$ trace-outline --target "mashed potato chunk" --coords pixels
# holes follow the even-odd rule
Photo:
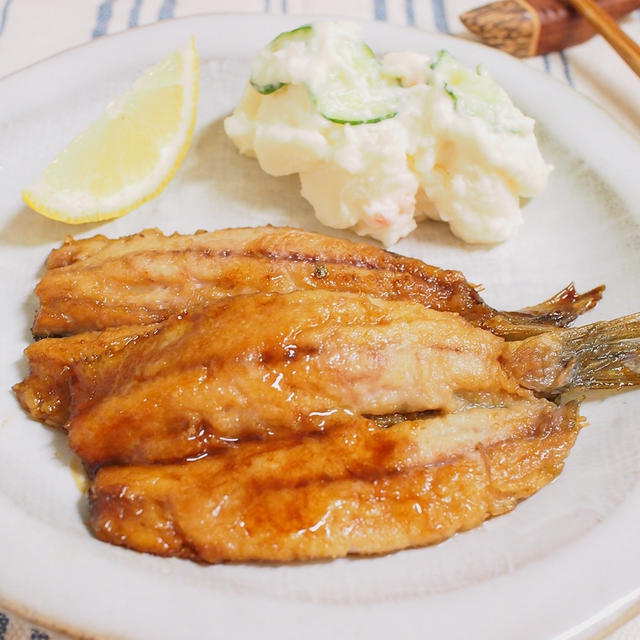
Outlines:
[[[241,152],[256,157],[263,170],[275,176],[299,173],[302,195],[311,203],[320,222],[334,228],[350,228],[360,235],[370,236],[389,246],[410,233],[418,220],[428,217],[449,223],[452,233],[469,243],[497,243],[508,239],[522,223],[520,198],[533,196],[545,188],[551,167],[543,161],[534,132],[534,121],[522,114],[482,67],[474,71],[463,66],[446,52],[440,52],[432,59],[418,53],[389,53],[380,61],[360,39],[357,26],[349,23],[321,23],[282,34],[259,53],[253,65],[251,78],[235,111],[225,121],[225,130]]]

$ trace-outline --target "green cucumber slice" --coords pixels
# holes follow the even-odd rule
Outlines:
[[[445,50],[440,50],[430,67],[432,72],[430,84],[441,87],[454,101],[456,112],[465,117],[476,117],[481,119],[485,122],[496,132],[506,132],[517,133],[521,130],[523,117],[521,113],[515,108],[505,91],[491,78],[483,67],[479,66],[472,70],[459,63],[454,57]]]
[[[321,84],[315,83],[312,93],[312,99],[319,113],[328,120],[340,124],[369,124],[396,117],[399,106],[399,81],[382,74],[381,66],[370,47],[361,42],[347,41],[342,44],[339,54],[343,64],[332,68]]]
[[[313,26],[305,25],[294,30],[280,34],[258,56],[254,62],[250,82],[257,91],[265,95],[275,92],[290,82],[290,74],[286,68],[287,58],[287,49],[296,47],[298,56],[302,42],[309,61],[304,79],[300,82],[309,90],[312,103],[319,113],[328,120],[340,124],[368,124],[394,117],[398,113],[399,81],[384,75],[379,62],[372,51],[365,43],[346,38],[337,40],[337,49],[329,59],[314,52],[310,44],[314,34]],[[320,65],[325,67],[318,73]]]
[[[273,40],[269,43],[265,49],[258,57],[254,63],[250,80],[251,84],[255,90],[264,95],[271,94],[286,85],[287,83],[274,78],[282,72],[278,65],[268,64],[273,59],[272,54],[283,50],[291,46],[292,43],[299,42],[307,43],[311,36],[313,28],[312,25],[304,25],[290,31],[281,33]]]

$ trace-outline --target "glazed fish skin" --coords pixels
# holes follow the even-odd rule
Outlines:
[[[273,335],[269,348],[233,342],[226,353],[209,339],[208,331],[239,337],[238,329],[246,319],[241,317],[218,321],[217,328],[208,326],[206,317],[187,318],[169,329],[164,324],[110,330],[61,339],[45,339],[27,348],[33,373],[14,388],[23,406],[33,417],[53,426],[63,426],[69,415],[69,377],[77,371],[76,410],[71,439],[72,447],[93,465],[126,461],[168,461],[181,457],[196,456],[240,440],[322,428],[323,414],[332,405],[381,416],[387,423],[391,414],[447,408],[455,399],[445,385],[428,401],[416,391],[425,387],[432,395],[438,389],[428,369],[403,364],[427,343],[427,331],[408,319],[381,351],[372,350],[363,323],[339,334],[354,345],[351,364],[365,371],[379,371],[383,355],[392,363],[381,367],[393,378],[390,384],[380,377],[379,395],[371,389],[372,379],[367,379],[364,391],[357,386],[358,375],[324,377],[329,351],[318,357],[318,344],[338,336],[330,330],[315,333],[315,343],[283,342],[283,335]],[[637,370],[640,323],[635,316],[574,329],[557,329],[521,342],[509,342],[500,358],[510,377],[537,394],[554,397],[568,387],[608,388],[640,384]],[[184,361],[186,352],[196,355],[190,369],[180,366],[157,377],[148,374],[148,363],[166,348],[163,362]],[[474,371],[492,387],[477,403],[499,403],[506,384],[476,362]],[[351,295],[301,291],[299,300],[309,300],[309,307],[316,306],[315,295],[330,301]],[[261,317],[250,305],[251,297],[230,303],[254,318]],[[493,345],[491,358],[496,358],[497,337],[475,330],[481,340]],[[457,387],[457,401],[482,390],[468,381],[466,392]],[[445,351],[440,350],[439,371],[451,370],[460,363],[444,360]],[[246,330],[252,341],[262,335],[264,327],[262,321]],[[114,357],[120,345],[129,345],[122,358]],[[194,337],[186,337],[179,331],[196,327]],[[458,319],[450,328],[470,329]],[[213,368],[207,365],[207,358],[219,361]],[[396,396],[385,395],[386,388],[395,389]],[[149,342],[139,339],[145,335],[156,336]],[[137,385],[127,383],[135,373]],[[372,308],[381,309],[385,304],[382,300]],[[210,384],[214,374],[220,384]],[[333,351],[334,357],[349,351]],[[516,393],[512,385],[506,393]],[[291,402],[281,402],[291,394]]]
[[[67,425],[70,447],[90,465],[169,461],[197,456],[238,442],[257,438],[283,438],[301,431],[324,429],[325,415],[335,409],[371,415],[460,409],[468,394],[486,394],[485,402],[503,403],[505,397],[533,397],[501,365],[504,341],[489,332],[473,326],[455,314],[436,312],[415,303],[383,300],[369,296],[318,290],[234,297],[208,307],[204,313],[165,322],[159,329],[108,358],[76,364],[72,369],[70,418]]]
[[[560,471],[582,425],[574,403],[559,408],[541,399],[517,401],[512,407],[497,409],[475,409],[422,421],[404,422],[382,430],[365,420],[335,427],[324,433],[279,443],[250,443],[195,462],[172,465],[104,467],[95,475],[90,492],[90,524],[96,536],[104,541],[155,554],[187,557],[210,563],[225,561],[287,561],[332,558],[346,555],[381,553],[439,542],[459,531],[473,528],[492,516],[504,513],[551,481]]]
[[[68,420],[70,400],[69,381],[73,366],[79,363],[89,363],[103,357],[110,357],[143,335],[149,335],[157,330],[158,325],[133,326],[118,327],[104,331],[87,332],[64,338],[46,338],[33,343],[24,350],[29,363],[30,372],[26,379],[14,385],[13,389],[23,409],[35,419],[51,427],[62,428]]]
[[[523,337],[542,331],[540,325],[569,323],[578,315],[595,305],[601,296],[602,287],[578,296],[571,285],[547,302],[520,312],[500,313],[486,305],[475,290],[458,271],[444,270],[364,244],[289,228],[260,227],[222,230],[185,235],[165,236],[157,230],[147,230],[135,235],[113,240],[101,236],[79,241],[68,239],[60,249],[52,251],[46,262],[46,271],[35,290],[40,305],[32,330],[35,337],[66,335],[118,326],[154,323],[206,305],[222,297],[259,292],[287,292],[303,289],[320,289],[363,292],[383,298],[410,300],[434,309],[459,313],[469,320],[505,336]]]

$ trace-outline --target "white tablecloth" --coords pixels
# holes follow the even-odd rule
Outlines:
[[[458,15],[490,0],[125,0],[0,0],[0,78],[71,47],[134,27],[176,17],[218,12],[318,15],[386,21],[393,24],[414,26],[430,31],[442,31],[472,39],[458,20]],[[590,98],[608,112],[632,134],[640,137],[640,80],[599,36],[586,43],[562,52],[528,59],[526,63],[546,72]],[[23,620],[13,612],[0,611],[0,640],[52,640],[66,637]],[[639,612],[636,605],[611,627],[611,640],[640,640],[640,618],[632,617]],[[621,26],[636,42],[640,42],[640,9],[621,21]]]

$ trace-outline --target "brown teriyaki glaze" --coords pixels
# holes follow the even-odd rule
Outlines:
[[[67,239],[62,247],[51,252],[46,262],[46,270],[35,291],[40,303],[32,329],[35,337],[61,336],[125,325],[149,324],[199,309],[223,297],[260,292],[287,292],[312,289],[366,293],[382,298],[414,301],[433,309],[458,313],[470,321],[503,336],[523,337],[541,332],[546,325],[565,325],[597,303],[601,296],[602,287],[578,296],[571,285],[545,303],[515,313],[499,312],[487,306],[459,271],[445,270],[368,245],[285,227],[258,227],[166,236],[154,229],[112,240],[99,236],[83,240]]]

